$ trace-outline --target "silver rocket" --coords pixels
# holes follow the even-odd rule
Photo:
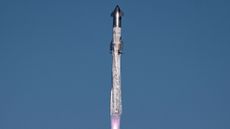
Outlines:
[[[118,5],[117,5],[111,15],[113,18],[113,37],[110,48],[112,53],[112,84],[111,95],[110,106],[111,124],[111,128],[114,129],[120,129],[120,117],[122,112],[122,108],[121,89],[121,69],[120,71],[121,63],[120,64],[122,50],[121,31],[121,19],[123,15],[123,13]]]

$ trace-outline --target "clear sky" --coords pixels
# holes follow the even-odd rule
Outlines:
[[[122,28],[124,47],[124,53],[122,57],[122,77],[123,111],[121,129],[230,129],[230,123],[230,14],[230,0],[224,0],[125,0],[61,0],[0,0],[0,129],[110,129],[109,105],[111,82],[111,56],[109,48],[112,37],[112,19],[109,15],[118,3],[124,13]]]

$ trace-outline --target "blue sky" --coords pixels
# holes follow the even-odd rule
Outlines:
[[[145,0],[138,1],[78,0],[53,1],[45,0],[0,0],[0,125],[0,129],[110,129],[109,105],[111,82],[111,55],[109,49],[110,42],[112,38],[112,19],[110,15],[116,4],[119,4],[124,13],[122,28],[122,33],[124,45],[124,53],[122,57],[122,77],[123,111],[121,129],[230,129],[230,123],[230,86],[230,50],[230,16],[230,2],[226,0],[165,0],[161,1]]]

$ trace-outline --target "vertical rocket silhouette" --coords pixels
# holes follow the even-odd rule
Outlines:
[[[122,112],[122,108],[121,89],[121,72],[120,68],[121,64],[120,62],[122,51],[121,31],[121,19],[123,15],[123,13],[118,5],[117,5],[111,15],[113,18],[113,37],[110,48],[111,48],[112,56],[112,84],[111,95],[110,106],[111,124],[111,128],[114,129],[120,129],[120,117]]]

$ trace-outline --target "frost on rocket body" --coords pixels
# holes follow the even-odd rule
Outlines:
[[[120,117],[122,112],[121,85],[121,69],[120,71],[121,64],[120,59],[121,61],[121,50],[122,46],[121,35],[121,18],[123,14],[119,7],[120,6],[116,6],[114,10],[111,15],[113,18],[113,37],[111,45],[112,55],[112,85],[110,102],[110,106],[111,124],[111,128],[114,129],[120,129]]]

